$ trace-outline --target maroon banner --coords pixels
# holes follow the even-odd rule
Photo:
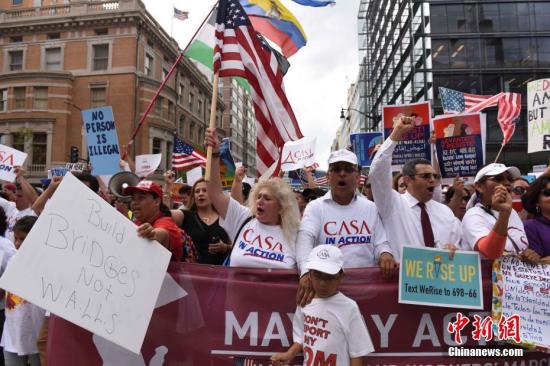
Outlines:
[[[295,271],[227,268],[193,264],[172,264],[168,272],[187,293],[183,298],[155,309],[140,355],[134,355],[109,344],[88,332],[60,318],[51,316],[49,332],[48,365],[121,365],[128,366],[193,365],[204,366],[233,365],[234,357],[256,359],[255,365],[269,365],[270,354],[285,350],[292,342],[292,318],[296,305],[297,275]],[[480,311],[398,304],[397,276],[394,280],[383,280],[377,268],[347,270],[341,289],[343,293],[357,301],[364,317],[376,351],[367,357],[366,365],[413,365],[550,366],[549,355],[537,352],[526,352],[523,358],[447,357],[448,346],[455,346],[454,336],[447,331],[448,324],[459,310],[472,318],[474,314],[489,315],[491,306],[491,262],[483,263],[484,310]],[[473,341],[471,334],[472,329],[469,324],[461,333],[467,340],[466,347],[512,347]],[[302,359],[296,359],[293,365],[302,365]]]

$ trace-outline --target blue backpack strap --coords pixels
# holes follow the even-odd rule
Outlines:
[[[246,219],[242,224],[238,230],[233,241],[231,248],[227,256],[222,264],[224,266],[230,267],[230,259],[232,252],[234,246],[241,232],[245,225],[253,219],[253,216],[250,216],[246,218]]]

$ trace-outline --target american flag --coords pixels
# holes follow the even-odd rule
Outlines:
[[[327,186],[328,184],[328,179],[326,175],[324,175],[320,177],[317,177],[314,179],[316,184],[319,186]]]
[[[498,105],[498,112],[497,119],[503,134],[503,140],[502,145],[506,144],[514,134],[516,121],[519,118],[521,110],[521,94],[515,93],[502,92],[492,96],[479,95],[464,93],[446,88],[440,86],[439,90],[441,98],[441,103],[445,113],[466,113],[479,112],[486,108]]]
[[[255,363],[254,359],[246,358],[234,358],[233,362],[234,366],[255,366]]]
[[[368,179],[368,175],[366,175],[362,173],[361,172],[360,179],[360,186],[364,185],[367,179]]]
[[[180,10],[175,7],[174,8],[174,17],[179,20],[183,20],[181,21],[188,19],[189,12],[188,11],[184,11]]]
[[[214,72],[219,72],[219,77],[237,76],[246,78],[251,87],[257,125],[257,133],[256,148],[258,157],[257,162],[257,170],[260,175],[272,175],[277,174],[280,151],[285,142],[299,139],[303,137],[292,109],[285,94],[282,81],[283,76],[276,57],[267,43],[259,38],[243,8],[237,0],[220,0],[216,22],[216,36],[217,40],[214,55]]]
[[[177,137],[175,135],[174,140],[172,159],[172,170],[180,170],[189,169],[198,166],[206,167],[206,157],[202,154],[194,149],[192,146],[187,144]]]

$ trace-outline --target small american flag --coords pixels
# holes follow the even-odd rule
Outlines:
[[[192,146],[185,143],[182,140],[175,136],[174,139],[174,144],[172,158],[172,170],[180,170],[189,169],[198,166],[206,167],[206,157],[202,154],[194,149]]]
[[[255,363],[253,359],[247,358],[235,358],[233,363],[234,365],[235,366],[255,366]]]
[[[492,96],[479,95],[464,93],[446,88],[440,86],[439,90],[441,99],[441,103],[445,113],[468,113],[479,112],[486,108],[498,105],[498,112],[497,119],[503,133],[503,138],[502,145],[505,145],[511,138],[515,131],[516,120],[519,118],[521,110],[521,94],[515,93],[502,92]]]
[[[328,179],[326,175],[323,175],[323,176],[315,178],[315,183],[319,186],[327,186],[328,184]]]
[[[362,174],[360,176],[360,184],[361,186],[365,184],[366,180],[368,179],[368,175]]]
[[[181,21],[188,19],[189,13],[188,11],[184,11],[180,10],[175,7],[174,8],[174,18],[178,19],[179,20],[183,20]]]

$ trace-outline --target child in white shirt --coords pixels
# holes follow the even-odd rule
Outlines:
[[[40,360],[37,347],[37,342],[38,336],[44,317],[45,311],[37,306],[30,303],[14,294],[7,292],[6,299],[5,320],[2,337],[0,343],[4,349],[4,358],[6,366],[40,366]],[[32,216],[25,216],[17,221],[14,226],[15,246],[18,250],[35,222],[37,218]]]
[[[338,288],[343,278],[343,260],[341,250],[333,245],[319,245],[312,250],[304,266],[309,272],[312,284],[316,294],[312,302],[304,307],[298,306],[294,315],[293,324],[293,337],[294,343],[286,352],[276,354],[271,357],[274,366],[288,364],[301,350],[305,356],[303,365],[358,366],[363,365],[364,357],[375,350],[356,302],[339,292]]]

